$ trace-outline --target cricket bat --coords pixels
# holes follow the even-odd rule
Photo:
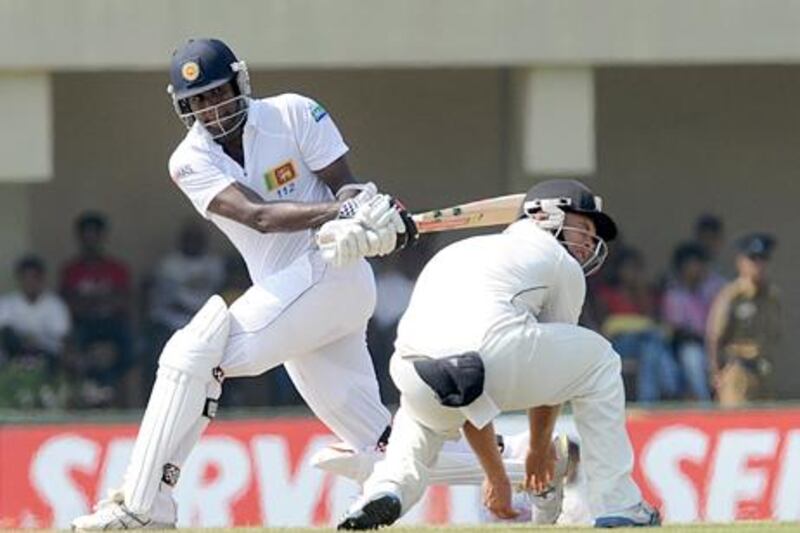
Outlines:
[[[411,215],[420,233],[425,233],[484,227],[489,226],[510,224],[519,218],[520,210],[525,194],[513,194],[475,201],[446,208],[433,210]]]
[[[419,233],[427,233],[510,224],[519,218],[520,210],[525,194],[512,194],[503,196],[479,200],[445,208],[432,210],[412,215]],[[325,246],[330,243],[323,240],[321,235],[317,234],[316,239],[319,247]]]

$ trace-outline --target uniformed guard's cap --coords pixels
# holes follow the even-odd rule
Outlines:
[[[752,258],[758,258],[768,260],[773,249],[777,243],[775,239],[772,235],[764,233],[753,233],[740,238],[737,242],[737,250],[742,254]]]
[[[522,207],[526,213],[532,214],[540,209],[541,201],[549,199],[557,200],[556,204],[562,211],[579,213],[590,217],[595,224],[599,236],[606,241],[612,241],[617,236],[617,227],[612,218],[602,211],[602,199],[594,194],[587,186],[578,180],[568,179],[554,179],[537,183],[527,193]]]
[[[173,53],[170,70],[170,80],[172,89],[177,99],[182,99],[202,93],[225,84],[233,79],[236,75],[233,65],[238,61],[232,50],[224,43],[217,39],[203,39],[190,40]]]

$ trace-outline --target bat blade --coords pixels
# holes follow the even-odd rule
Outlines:
[[[498,197],[485,199],[441,209],[433,210],[413,215],[413,219],[420,233],[425,233],[492,226],[509,224],[515,221],[519,216],[520,209],[525,196],[524,194],[512,194]]]

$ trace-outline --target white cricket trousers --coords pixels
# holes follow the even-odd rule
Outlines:
[[[595,516],[614,514],[641,502],[641,493],[631,477],[633,454],[625,427],[624,390],[620,372],[620,358],[603,337],[585,328],[563,324],[541,324],[532,319],[519,317],[488,337],[480,351],[485,365],[485,390],[503,412],[571,401],[576,425],[580,435],[582,460],[588,477],[591,510]],[[401,393],[401,407],[395,416],[393,432],[384,460],[378,463],[364,486],[366,496],[388,490],[400,496],[404,513],[420,499],[427,485],[429,471],[446,439],[453,438],[466,419],[459,409],[440,406],[432,391],[416,374],[412,359],[395,354],[391,363],[391,374]]]
[[[308,286],[292,267],[273,275],[260,285],[252,287],[231,306],[231,326],[227,347],[220,365],[227,378],[259,375],[283,363],[300,394],[318,418],[322,421],[341,439],[357,449],[374,446],[391,420],[391,415],[381,402],[378,384],[366,340],[366,327],[375,305],[375,286],[371,267],[364,259],[347,268],[334,268],[324,264],[315,251],[310,257],[314,272],[315,284]]]

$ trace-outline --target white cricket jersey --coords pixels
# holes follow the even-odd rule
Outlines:
[[[577,323],[585,298],[585,279],[581,267],[552,234],[539,228],[528,218],[510,225],[503,233],[469,238],[451,245],[436,254],[420,274],[408,308],[399,325],[396,347],[399,354],[441,356],[478,350],[491,329],[524,314],[530,314],[541,322]]]
[[[295,94],[285,94],[261,100],[250,100],[247,120],[243,130],[244,168],[227,155],[197,121],[169,159],[170,176],[191,201],[197,210],[222,230],[241,254],[247,265],[252,281],[256,284],[293,263],[313,249],[313,233],[311,229],[288,233],[261,233],[245,225],[209,212],[208,207],[215,196],[234,182],[241,183],[268,201],[286,201],[310,203],[333,201],[331,190],[313,173],[324,168],[346,153],[348,148],[334,123],[323,107],[311,99]]]

